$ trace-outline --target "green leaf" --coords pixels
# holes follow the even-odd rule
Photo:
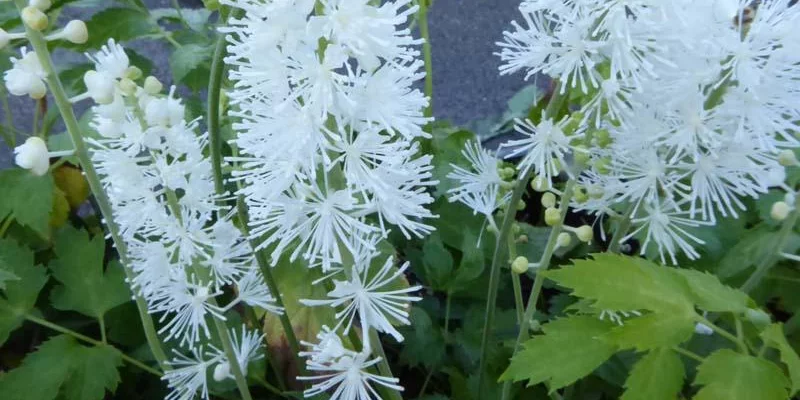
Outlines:
[[[6,341],[10,333],[21,325],[27,315],[34,307],[39,293],[48,279],[44,268],[34,265],[33,251],[20,246],[14,241],[7,239],[0,239],[0,254],[6,271],[11,273],[20,279],[7,282],[4,290],[5,298],[0,298],[0,345]]]
[[[641,358],[634,366],[625,384],[626,390],[620,400],[675,400],[682,387],[685,373],[683,364],[679,356],[674,351],[664,348],[653,350]]]
[[[425,242],[423,246],[423,265],[429,285],[435,290],[445,290],[449,284],[453,268],[454,262],[451,254],[444,246],[438,234],[434,231]]]
[[[415,367],[421,364],[429,368],[439,365],[445,354],[445,342],[441,332],[438,326],[434,326],[432,321],[424,309],[413,305],[410,311],[410,328],[403,329],[405,338],[400,355],[400,360],[411,367]]]
[[[193,72],[203,68],[208,69],[211,56],[213,49],[207,45],[191,43],[192,44],[186,44],[178,48],[170,55],[169,60],[170,67],[172,71],[174,81],[184,83],[194,90],[200,89],[200,85],[188,79]]]
[[[624,324],[613,329],[606,337],[611,342],[623,349],[632,348],[642,351],[677,345],[690,339],[694,331],[694,321],[683,314],[652,313],[644,316],[626,320]]]
[[[611,323],[589,316],[573,316],[556,320],[543,326],[544,335],[534,337],[524,344],[524,349],[511,359],[511,364],[499,379],[516,381],[529,380],[529,385],[549,381],[551,391],[564,387],[589,374],[609,358],[616,350],[615,346],[599,338],[613,327]]]
[[[605,253],[592,255],[594,259],[582,260],[575,260],[573,266],[546,272],[546,276],[561,285],[573,290],[573,295],[593,300],[595,308],[606,310],[643,310],[660,311],[685,315],[694,315],[694,307],[690,290],[685,280],[671,268],[660,266],[641,258]]]
[[[104,274],[103,267],[105,240],[100,234],[90,239],[87,232],[67,225],[55,234],[54,249],[56,258],[48,264],[55,278],[63,284],[53,289],[50,298],[54,307],[61,310],[72,310],[99,319],[109,310],[128,301],[132,295],[124,281],[122,266],[111,262]]]
[[[463,290],[467,290],[470,286],[483,272],[486,264],[482,252],[475,245],[477,242],[478,238],[473,236],[470,232],[465,232],[464,237],[464,242],[460,248],[463,252],[458,268],[454,271],[452,280],[448,284],[448,289],[452,294]]]
[[[5,290],[6,286],[5,282],[10,281],[18,281],[20,278],[8,269],[11,267],[7,267],[5,263],[4,256],[0,253],[0,290]]]
[[[117,369],[122,365],[122,360],[118,351],[108,346],[101,346],[89,347],[81,346],[76,343],[71,356],[71,374],[64,386],[63,391],[67,399],[81,400],[104,399],[106,391],[113,393],[121,380]]]
[[[748,303],[751,301],[745,293],[722,284],[718,278],[710,273],[687,269],[676,269],[675,271],[686,278],[695,302],[700,309],[711,312],[729,312],[738,313],[745,312],[748,308]]]
[[[37,176],[25,169],[14,168],[0,171],[0,188],[3,188],[3,194],[0,198],[0,218],[10,215],[20,224],[29,227],[45,238],[49,236],[49,215],[53,205],[53,183],[51,175]]]
[[[102,400],[107,390],[113,393],[119,381],[117,369],[122,363],[120,354],[115,349],[106,346],[98,347],[86,347],[79,344],[71,337],[64,335],[59,335],[42,344],[37,350],[26,357],[21,366],[0,377],[0,392],[5,400],[51,400],[58,397],[60,390],[67,400]]]
[[[796,394],[800,388],[800,357],[788,342],[784,333],[782,324],[770,324],[760,335],[767,345],[776,349],[780,352],[781,361],[786,365],[792,382],[790,395]]]
[[[118,43],[153,35],[159,32],[158,26],[153,22],[145,11],[131,8],[108,8],[93,15],[86,23],[89,34],[89,39],[85,44],[74,46],[82,50],[99,49],[110,38],[114,38]]]
[[[698,367],[698,371],[694,384],[704,386],[693,399],[698,400],[751,400],[755,399],[764,400],[786,400],[789,396],[787,389],[790,383],[781,370],[774,364],[763,359],[743,354],[727,349],[723,349],[712,354]]]
[[[774,244],[780,234],[771,227],[763,224],[748,231],[733,247],[729,249],[718,265],[715,272],[720,278],[725,279],[732,277],[746,270],[775,251]],[[793,233],[789,237],[787,244],[781,251],[793,253],[800,248],[800,235]]]

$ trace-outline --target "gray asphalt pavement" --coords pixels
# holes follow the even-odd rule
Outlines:
[[[507,101],[526,84],[520,75],[499,77],[498,73],[499,59],[492,54],[498,49],[494,43],[502,38],[502,32],[511,20],[518,17],[517,6],[520,0],[435,0],[429,14],[431,41],[433,50],[434,90],[433,103],[435,117],[439,120],[447,120],[460,125],[501,114],[506,108]],[[146,40],[139,40],[129,44],[138,52],[151,58],[155,66],[154,74],[167,85],[172,81],[167,61],[170,47],[163,43]],[[17,129],[28,132],[31,128],[33,101],[26,98],[12,98],[11,107]],[[98,8],[74,8],[69,10],[59,19],[63,23],[72,18],[88,19]],[[79,62],[82,56],[62,52],[54,55],[55,63],[64,64]],[[0,138],[0,168],[11,164],[10,149],[3,145]],[[171,0],[143,0],[150,7],[171,7]],[[180,0],[183,7],[198,7],[203,5],[200,0]]]

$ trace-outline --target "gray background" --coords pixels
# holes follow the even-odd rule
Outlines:
[[[499,59],[493,54],[497,49],[495,42],[502,38],[502,31],[508,27],[511,20],[517,18],[519,0],[435,0],[429,12],[429,20],[433,60],[434,93],[433,98],[434,117],[439,120],[447,120],[459,125],[465,125],[473,121],[490,118],[501,114],[506,108],[507,101],[519,90],[526,85],[521,74],[502,77],[498,75]],[[155,65],[154,74],[168,86],[172,81],[167,59],[171,47],[161,42],[141,40],[130,44],[136,51],[152,59]],[[27,98],[16,98],[11,95],[11,106],[17,130],[30,131],[34,101]],[[88,19],[98,8],[71,8],[58,20],[62,24],[73,18]],[[63,52],[53,55],[57,66],[79,61],[80,56]],[[0,140],[0,167],[8,166],[13,162],[10,151]],[[150,8],[171,7],[171,0],[143,0]],[[202,7],[201,0],[180,0],[183,7]]]

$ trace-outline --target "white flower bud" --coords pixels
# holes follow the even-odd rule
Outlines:
[[[592,239],[593,241],[594,233],[592,227],[588,225],[584,225],[579,227],[575,230],[576,235],[579,240],[586,243],[591,243]]]
[[[572,237],[568,232],[563,232],[558,235],[557,240],[557,247],[566,247],[570,245],[572,241]]]
[[[215,366],[213,373],[213,379],[218,382],[224,381],[232,376],[230,372],[230,366],[228,362],[224,362]]]
[[[49,168],[49,154],[45,141],[38,137],[29,137],[23,145],[18,146],[14,149],[15,157],[15,163],[21,167],[32,171],[35,175],[40,176],[45,175]]]
[[[556,196],[551,192],[547,192],[543,194],[541,201],[542,206],[546,208],[551,208],[556,206]]]
[[[42,11],[47,11],[51,6],[52,5],[50,0],[30,0],[29,2],[29,6],[34,7]]]
[[[792,150],[786,149],[779,153],[778,161],[781,165],[785,167],[794,166],[798,164],[798,161],[795,154]]]
[[[145,80],[144,85],[144,89],[147,94],[154,95],[160,93],[163,89],[163,85],[158,79],[153,76],[148,76]]]
[[[40,9],[36,7],[28,6],[23,9],[21,14],[23,22],[32,29],[37,31],[41,31],[47,28],[48,24],[48,18],[46,14]]]
[[[548,226],[555,226],[561,222],[561,213],[559,209],[552,207],[545,209],[545,221]]]
[[[770,214],[771,218],[777,221],[782,221],[786,219],[789,214],[792,210],[791,206],[785,202],[779,201],[773,204],[771,208]]]
[[[140,78],[143,74],[140,68],[139,68],[135,66],[129,66],[126,70],[124,74],[124,77],[135,81],[136,80]]]
[[[694,330],[696,334],[704,335],[708,336],[713,334],[713,330],[708,326],[702,323],[697,323]]]
[[[64,28],[61,34],[62,37],[72,43],[79,44],[85,44],[88,40],[88,30],[85,23],[80,20],[70,20]]]
[[[136,89],[138,88],[135,82],[134,83],[131,79],[125,78],[124,78],[120,80],[119,86],[121,91],[126,95],[132,95],[136,93]]]
[[[532,180],[530,185],[532,189],[539,192],[543,192],[549,189],[550,185],[549,181],[545,178],[541,176],[537,176]]]
[[[528,271],[529,266],[529,262],[527,258],[522,256],[518,256],[511,264],[511,268],[514,273],[519,274],[523,274]]]
[[[88,93],[97,104],[109,104],[114,101],[115,85],[115,79],[109,77],[102,73],[92,70],[86,72],[83,78]]]

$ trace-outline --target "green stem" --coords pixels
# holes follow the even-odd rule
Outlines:
[[[13,115],[11,111],[10,106],[8,99],[8,94],[6,90],[4,85],[0,85],[1,90],[0,91],[0,99],[4,113],[5,119],[5,124],[6,128],[3,133],[3,137],[6,143],[9,148],[14,148],[16,145],[16,140],[14,131],[13,119]]]
[[[722,328],[716,325],[704,317],[699,315],[695,315],[695,320],[709,327],[716,333],[734,343],[747,355],[747,348],[743,341],[729,332]]]
[[[511,276],[515,302],[515,306],[517,317],[517,324],[521,324],[525,307],[523,301],[521,287],[521,279],[519,274],[512,271]],[[508,258],[512,262],[516,259],[517,255],[516,248],[516,244],[514,238],[510,235],[508,235],[507,240],[509,256]]]
[[[10,226],[14,219],[12,214],[11,213],[3,222],[1,226],[0,224],[0,238],[2,238],[3,237]]]
[[[225,321],[212,316],[214,323],[226,356],[231,373],[234,376],[238,390],[243,400],[252,400],[252,399],[246,379],[241,368],[232,344],[232,340],[228,331]],[[218,306],[215,298],[212,297],[207,300],[212,306]]]
[[[127,355],[118,349],[105,343],[79,333],[41,318],[30,315],[26,315],[25,318],[29,321],[48,328],[61,333],[66,334],[84,342],[97,346],[106,346],[113,349],[120,354],[121,358],[128,363],[156,376],[162,377],[162,372],[148,366],[140,361]]]
[[[107,344],[106,328],[104,318],[105,317],[101,315],[98,319],[101,336],[101,340],[103,344]]]
[[[279,315],[279,319],[287,339],[290,349],[295,357],[297,366],[301,375],[305,373],[305,361],[299,356],[300,348],[300,344],[296,336],[278,286],[263,250],[255,251],[255,259],[264,277],[268,287],[272,295],[275,299],[276,306],[281,308],[285,311]],[[250,237],[249,228],[249,216],[243,199],[240,195],[237,201],[237,211],[243,232],[246,237]],[[253,249],[257,249],[257,244],[252,240],[249,240]]]
[[[369,338],[372,349],[382,360],[377,365],[378,370],[381,375],[385,377],[394,377],[390,367],[377,331],[373,328],[369,328]],[[387,388],[386,392],[388,392],[390,399],[398,400],[402,400],[402,396],[398,391]]]
[[[134,277],[129,265],[126,246],[119,233],[119,228],[113,218],[112,208],[96,171],[92,163],[73,110],[62,84],[59,79],[54,66],[45,40],[41,33],[26,26],[26,34],[47,76],[47,83],[56,103],[75,149],[75,155],[78,159],[117,250],[128,280],[132,281]],[[157,335],[152,318],[147,312],[146,302],[138,293],[134,297],[149,347],[162,369],[166,370],[171,369],[167,363],[167,359]],[[14,0],[20,12],[28,3],[24,0]]]
[[[35,105],[33,117],[32,124],[31,136],[39,136],[38,133],[38,127],[41,111],[41,106],[43,99],[39,99],[35,101]]]
[[[618,253],[620,249],[622,240],[627,234],[631,226],[632,222],[632,214],[636,204],[631,204],[624,214],[611,239],[607,252],[610,253]]]
[[[701,363],[705,361],[705,359],[701,356],[691,351],[677,346],[673,346],[672,349],[676,352]]]
[[[207,120],[209,136],[212,168],[215,188],[217,193],[225,193],[223,181],[222,166],[222,150],[220,120],[220,97],[224,67],[223,59],[226,53],[226,41],[223,34],[217,40],[213,56],[210,73],[208,91],[207,114]]]
[[[424,92],[427,97],[429,102],[424,111],[424,116],[429,118],[433,116],[433,76],[432,55],[432,51],[430,39],[428,19],[427,16],[430,5],[429,2],[432,0],[419,0],[418,18],[420,33],[424,41],[423,46],[423,53],[426,76],[425,74]]]
[[[562,196],[559,208],[561,212],[561,219],[558,224],[552,227],[545,249],[539,262],[532,290],[527,301],[527,304],[513,352],[514,355],[520,348],[522,343],[529,335],[530,322],[536,310],[536,306],[545,280],[543,272],[549,268],[552,257],[556,249],[558,236],[563,230],[563,225],[568,211],[569,203],[573,195],[576,182],[570,179],[567,183]],[[512,383],[511,381],[505,381],[503,385],[502,394],[502,399],[508,399]]]
[[[283,398],[288,398],[290,397],[285,394],[278,388],[270,384],[265,380],[261,377],[260,376],[254,379],[256,380],[256,381],[270,392]]]
[[[741,321],[738,316],[734,316],[735,320],[736,337],[737,339],[740,352],[744,354],[748,354],[748,348],[745,342],[742,325]]]
[[[785,247],[800,217],[800,213],[797,209],[800,205],[800,196],[797,196],[795,207],[790,216],[783,222],[777,238],[774,242],[774,249],[769,256],[763,258],[761,262],[756,268],[753,273],[740,288],[743,292],[748,293],[760,284],[761,281],[768,272],[781,258],[780,254]]]
[[[513,191],[502,225],[497,237],[496,245],[490,269],[490,278],[488,286],[488,290],[483,333],[481,342],[480,361],[478,373],[478,397],[481,398],[483,386],[483,376],[486,366],[488,350],[494,324],[494,317],[499,283],[500,267],[505,255],[506,246],[504,246],[515,219],[515,205],[518,204],[527,187],[532,174],[532,169],[529,169],[519,180]]]

